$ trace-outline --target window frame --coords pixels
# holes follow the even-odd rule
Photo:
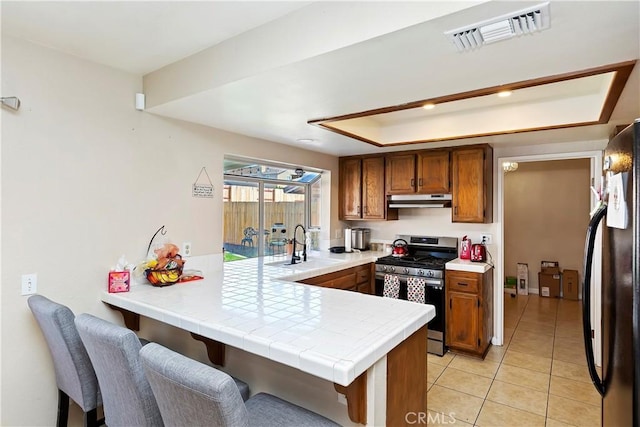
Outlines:
[[[249,177],[227,174],[223,174],[223,195],[225,186],[231,185],[235,182],[245,182],[253,184],[258,184],[258,214],[259,218],[258,231],[258,252],[259,256],[265,256],[265,241],[264,237],[265,223],[265,184],[296,186],[304,188],[304,222],[303,226],[308,230],[311,223],[311,199],[312,185],[321,180],[323,172],[319,172],[317,177],[308,182],[294,182],[282,180],[259,178]],[[259,162],[256,163],[264,164]]]

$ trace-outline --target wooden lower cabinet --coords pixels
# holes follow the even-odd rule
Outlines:
[[[356,290],[357,292],[362,293],[368,294],[372,294],[372,284],[370,283],[362,283],[357,285]]]
[[[463,353],[484,358],[489,348],[493,334],[493,268],[484,273],[477,273],[447,270],[445,275],[446,281],[446,323],[447,327],[446,336],[446,343],[451,351]]]
[[[301,283],[319,286],[359,292],[361,293],[372,294],[373,283],[372,279],[374,276],[373,272],[374,264],[370,263],[318,276],[313,277],[299,281]]]

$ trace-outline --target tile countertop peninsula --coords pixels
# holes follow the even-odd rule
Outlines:
[[[133,283],[128,293],[102,293],[101,300],[112,307],[157,320],[191,332],[194,338],[201,336],[300,370],[336,384],[336,388],[349,386],[382,359],[387,367],[386,355],[410,337],[424,335],[424,353],[419,356],[421,361],[426,355],[426,324],[436,315],[433,305],[420,304],[329,288],[301,284],[296,281],[373,262],[385,254],[377,252],[338,254],[311,251],[308,261],[295,265],[284,265],[291,259],[282,257],[263,257],[224,263],[221,268],[216,269],[209,260],[203,262],[204,257],[187,258],[187,268],[198,268],[204,271],[205,279],[162,287],[153,287],[143,279]],[[376,414],[367,409],[367,419],[380,421],[381,414],[379,405]],[[370,406],[374,406],[370,396],[366,399]]]

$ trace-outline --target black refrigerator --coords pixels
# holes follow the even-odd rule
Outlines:
[[[640,200],[640,119],[636,119],[634,123],[613,137],[605,149],[603,163],[606,184],[602,203],[593,215],[587,231],[583,294],[583,325],[586,354],[590,374],[594,385],[602,397],[602,423],[603,427],[640,426],[640,228],[638,207]],[[602,378],[596,372],[592,347],[592,321],[590,317],[591,293],[591,270],[596,231],[599,225],[602,229],[603,242],[602,277]]]

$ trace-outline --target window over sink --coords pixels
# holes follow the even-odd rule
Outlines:
[[[317,248],[317,235],[314,231],[320,229],[321,190],[322,171],[305,167],[295,167],[257,160],[226,157],[224,161],[224,186],[223,190],[224,210],[224,232],[223,245],[225,262],[241,259],[269,255],[286,254],[296,225],[301,223],[310,233],[312,248]]]

